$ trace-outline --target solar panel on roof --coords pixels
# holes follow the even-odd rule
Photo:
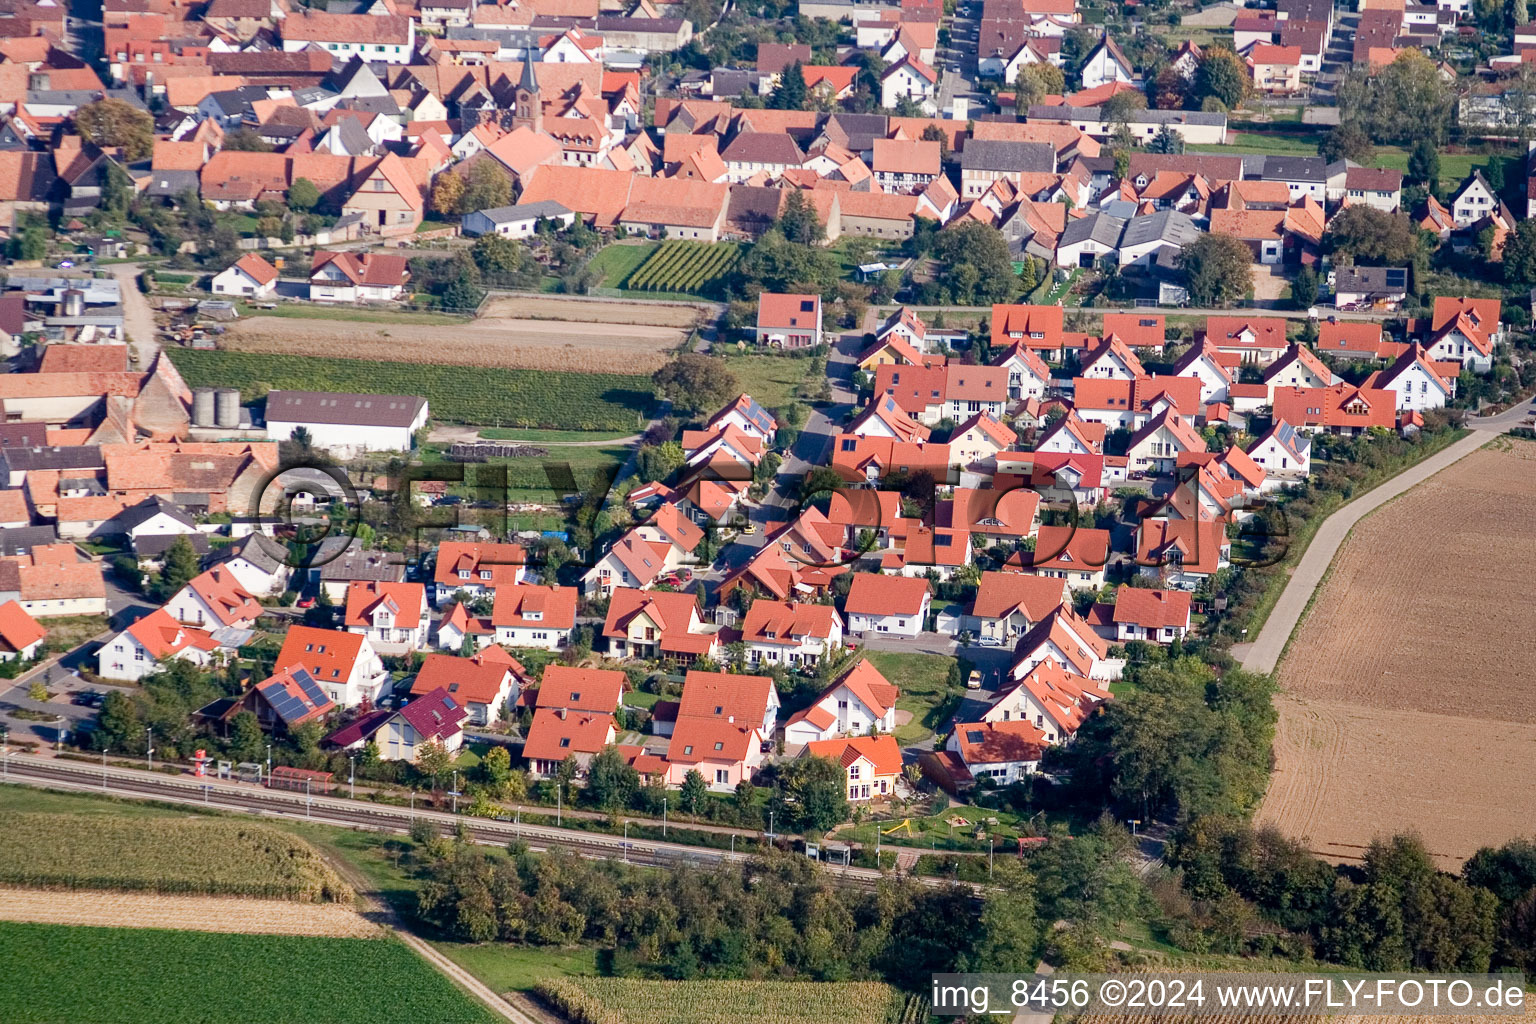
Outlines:
[[[1402,287],[1406,285],[1406,271],[1401,269],[1390,269],[1386,271],[1386,282],[1388,287]]]
[[[325,702],[326,698],[323,692],[307,671],[300,670],[295,672],[293,677],[305,694],[315,706],[319,706]]]

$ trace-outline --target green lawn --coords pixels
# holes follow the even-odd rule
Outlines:
[[[396,940],[200,933],[154,929],[76,927],[0,922],[0,946],[5,952],[7,982],[0,989],[0,1019],[10,1024],[142,1024],[248,1024],[262,1022],[325,1020],[328,1024],[394,1024],[399,1021],[431,1021],[435,1024],[483,1024],[498,1019]]]
[[[903,745],[930,737],[952,710],[960,695],[950,690],[948,683],[949,669],[957,660],[947,655],[869,651],[866,657],[900,692],[897,702],[898,709],[913,712],[912,722],[896,727],[895,736]]]
[[[185,816],[196,811],[152,803],[106,797],[101,795],[44,790],[21,785],[0,785],[0,813],[63,813],[100,816],[163,817]]]
[[[434,947],[498,993],[530,991],[539,983],[559,977],[597,975],[596,950],[524,947],[501,943],[478,945],[435,941]]]
[[[602,275],[596,285],[608,288],[621,288],[631,273],[647,260],[659,246],[658,242],[643,241],[611,244],[594,255],[588,264],[588,268]]]
[[[621,440],[633,436],[633,432],[548,430],[505,428],[487,428],[479,431],[479,437],[488,440],[523,441],[532,443],[537,442],[584,442]]]
[[[566,447],[549,449],[548,454],[541,457],[496,458],[475,466],[466,476],[466,484],[449,486],[449,491],[473,500],[498,496],[502,491],[499,473],[504,466],[507,502],[558,504],[564,495],[557,489],[556,484],[570,485],[563,477],[567,466],[577,491],[585,490],[600,479],[609,479],[631,455],[630,445],[597,447]],[[443,448],[439,444],[422,445],[421,456],[426,462],[441,459]],[[560,526],[540,527],[556,530]]]
[[[796,398],[797,389],[807,380],[811,364],[811,359],[751,353],[727,355],[723,357],[729,369],[736,375],[741,389],[751,395],[766,408],[780,408]]]

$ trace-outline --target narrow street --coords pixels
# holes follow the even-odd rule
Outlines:
[[[111,275],[119,284],[123,308],[124,326],[128,342],[137,356],[135,367],[140,370],[147,370],[152,366],[160,348],[152,310],[148,301],[139,286],[139,275],[140,267],[137,263],[113,264],[108,268]]]

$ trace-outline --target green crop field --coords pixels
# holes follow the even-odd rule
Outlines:
[[[645,424],[656,401],[645,379],[623,374],[564,372],[264,354],[216,350],[175,349],[170,358],[192,387],[238,387],[245,401],[257,400],[273,389],[313,390],[381,394],[421,395],[427,398],[435,420],[481,425],[588,431],[636,430]]]
[[[328,1024],[396,1024],[415,1021],[436,1024],[487,1024],[500,1019],[459,990],[399,942],[391,939],[339,939],[47,925],[0,922],[0,962],[6,966],[6,983],[0,986],[0,1019],[10,1024],[271,1024],[278,1022],[324,1022]]]
[[[626,241],[607,246],[594,255],[588,264],[588,268],[601,276],[598,283],[600,287],[617,288],[622,287],[625,280],[660,247],[660,243],[645,241]]]
[[[561,1011],[574,1024],[713,1024],[724,1021],[754,1020],[767,1024],[824,1024],[830,1020],[845,1024],[887,1024],[924,1018],[890,987],[879,983],[807,983],[760,981],[656,981],[628,978],[563,978],[539,984],[537,992]]]
[[[270,899],[350,902],[353,892],[308,844],[270,826],[242,821],[192,818],[171,819],[125,818],[108,820],[88,814],[7,814],[0,830],[0,882],[26,886],[86,889],[119,889],[174,893],[220,894]]]
[[[699,295],[708,294],[730,271],[740,257],[740,249],[736,244],[683,241],[670,241],[664,243],[642,264],[625,279],[623,287],[631,291],[656,292]]]

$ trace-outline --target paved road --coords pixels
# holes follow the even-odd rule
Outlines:
[[[1242,667],[1250,671],[1268,673],[1275,669],[1286,645],[1339,548],[1352,529],[1364,516],[1481,447],[1504,430],[1516,425],[1533,411],[1533,402],[1527,401],[1495,417],[1469,418],[1467,424],[1472,430],[1467,436],[1339,509],[1322,524],[1295,569],[1280,598],[1257,637],[1246,649],[1242,657]]]
[[[137,263],[111,265],[109,269],[112,276],[118,281],[122,297],[125,330],[128,340],[134,347],[138,355],[137,368],[146,371],[152,364],[160,349],[152,310],[138,283],[140,267]]]

